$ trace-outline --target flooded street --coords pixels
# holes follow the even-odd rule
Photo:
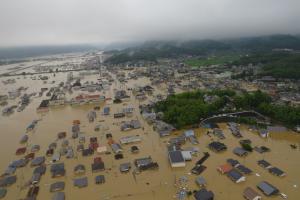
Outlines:
[[[202,157],[204,152],[209,152],[210,156],[204,164],[208,168],[200,175],[207,180],[207,189],[213,191],[217,200],[238,200],[243,199],[242,194],[244,189],[248,186],[256,189],[256,185],[262,181],[267,181],[278,188],[281,192],[288,195],[288,199],[295,200],[300,199],[300,149],[291,149],[290,144],[300,144],[300,136],[293,132],[277,133],[271,133],[270,137],[266,139],[261,138],[256,132],[250,132],[246,126],[241,125],[240,129],[245,139],[250,139],[255,146],[265,146],[271,149],[269,153],[260,154],[254,150],[246,157],[242,158],[232,153],[233,149],[239,145],[239,140],[233,136],[225,123],[218,124],[225,134],[226,139],[221,141],[229,147],[225,152],[215,153],[208,149],[208,144],[213,140],[218,140],[215,136],[209,137],[206,133],[208,129],[200,128],[194,129],[199,145],[192,145],[188,140],[182,147],[199,147],[199,153],[186,163],[184,168],[173,169],[170,165],[167,152],[167,143],[170,138],[182,134],[184,130],[180,130],[168,137],[160,138],[158,133],[154,131],[152,126],[147,123],[140,114],[139,105],[155,100],[154,96],[160,94],[166,95],[167,89],[163,83],[160,87],[154,86],[154,95],[148,95],[146,100],[141,102],[135,98],[131,91],[126,89],[152,84],[148,78],[141,77],[137,79],[131,79],[124,84],[115,80],[108,90],[91,93],[104,95],[107,99],[114,98],[114,92],[118,89],[127,90],[130,99],[117,105],[110,100],[98,104],[70,106],[70,105],[50,107],[48,112],[40,113],[36,111],[42,100],[47,98],[45,94],[41,97],[32,97],[29,105],[21,112],[16,111],[8,116],[0,116],[0,128],[1,132],[0,149],[0,169],[3,173],[11,162],[25,156],[23,155],[15,156],[16,149],[26,146],[27,150],[26,154],[30,152],[31,146],[36,144],[40,145],[40,150],[35,153],[35,157],[44,156],[51,142],[57,142],[57,152],[61,145],[61,140],[57,140],[57,133],[66,131],[69,144],[73,149],[75,157],[68,159],[63,155],[59,162],[64,162],[66,171],[65,176],[58,178],[52,178],[50,173],[51,157],[46,157],[47,170],[39,183],[40,189],[37,198],[42,200],[51,199],[53,195],[50,191],[50,185],[58,181],[65,181],[65,187],[64,191],[66,198],[74,200],[87,199],[103,200],[110,199],[135,200],[170,200],[174,198],[178,189],[174,185],[176,180],[185,175],[188,179],[187,185],[191,191],[200,189],[195,182],[196,175],[189,173],[197,161]],[[89,137],[97,137],[99,145],[105,145],[111,153],[106,134],[111,133],[114,141],[119,141],[120,137],[139,135],[143,141],[135,144],[140,149],[139,153],[134,154],[130,152],[131,144],[122,145],[124,158],[119,160],[114,159],[114,154],[99,154],[83,157],[80,152],[75,151],[79,141],[71,137],[73,120],[80,120],[80,132],[87,138],[84,146],[88,147]],[[2,83],[6,78],[1,78],[0,87],[0,94],[4,94],[11,90],[21,87],[28,87],[25,93],[39,92],[41,88],[50,88],[67,79],[67,73],[56,73],[55,78],[51,73],[46,84],[43,80],[32,80],[29,75],[14,77],[17,83],[8,85]],[[29,188],[24,186],[31,178],[34,168],[29,165],[16,169],[17,182],[7,188],[7,196],[3,199],[12,200],[25,198]],[[231,181],[226,175],[222,175],[217,171],[217,167],[226,163],[227,158],[236,159],[242,164],[251,169],[254,173],[246,176],[246,181],[238,184]],[[147,157],[149,155],[160,167],[155,170],[143,171],[139,174],[133,174],[134,164],[134,159]],[[274,176],[258,165],[256,161],[264,159],[283,170],[287,175],[283,177]],[[128,131],[120,131],[120,125],[122,121],[128,121],[134,119],[140,120],[142,128]],[[100,156],[105,165],[105,171],[92,173],[91,166],[94,158]],[[34,130],[28,132],[29,140],[24,146],[19,143],[20,139],[26,132],[26,128],[34,120],[39,120]],[[115,119],[113,114],[120,112],[124,107],[134,106],[133,116]],[[75,178],[88,176],[88,186],[84,188],[79,188],[72,186]],[[73,168],[79,164],[83,164],[86,168],[86,175],[74,175]],[[121,163],[131,162],[132,168],[129,173],[121,173],[119,169]],[[89,122],[87,115],[96,106],[100,106],[100,110],[96,110],[97,116],[94,122]],[[97,82],[99,75],[95,73],[94,75],[86,75],[81,81]],[[105,175],[105,184],[95,185],[96,175]],[[89,93],[75,90],[73,94],[67,94],[65,98],[70,99],[81,93]],[[104,106],[110,107],[110,115],[104,116],[102,112]],[[101,125],[108,130],[94,131],[96,125]],[[10,106],[18,103],[17,100],[8,100]],[[280,196],[270,198],[263,195],[263,199],[281,199]],[[75,72],[73,76],[77,76],[79,72]],[[190,199],[195,199],[191,195]]]

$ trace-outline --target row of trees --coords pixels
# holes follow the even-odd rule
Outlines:
[[[181,128],[185,126],[199,123],[200,120],[216,114],[220,114],[226,112],[232,112],[232,106],[229,110],[224,108],[229,104],[234,105],[235,110],[255,110],[275,120],[283,123],[289,126],[296,126],[300,121],[300,107],[294,107],[272,104],[271,99],[268,95],[260,91],[257,91],[253,93],[236,94],[234,91],[228,90],[199,91],[187,92],[175,95],[169,96],[166,100],[156,103],[155,108],[156,112],[163,112],[164,114],[163,120],[174,125],[177,128]],[[219,97],[214,102],[204,102],[204,95],[215,95]],[[254,120],[250,120],[251,124],[255,124]],[[247,123],[250,119],[243,119]]]
[[[199,90],[192,92],[188,92],[170,96],[164,101],[158,102],[155,106],[155,110],[158,112],[163,112],[164,116],[163,120],[174,125],[177,128],[181,128],[187,125],[191,125],[199,123],[201,118],[205,118],[215,114],[219,113],[221,109],[225,106],[228,100],[228,97],[235,95],[235,92],[230,90],[216,90],[208,92]],[[219,97],[214,102],[210,103],[204,103],[204,95],[215,95]]]

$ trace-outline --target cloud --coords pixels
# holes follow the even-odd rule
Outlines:
[[[80,43],[104,43],[124,41],[168,39],[189,39],[220,38],[261,35],[283,33],[295,34],[300,32],[300,26],[298,26],[300,0],[21,0],[0,0],[0,46],[17,45],[67,44]]]

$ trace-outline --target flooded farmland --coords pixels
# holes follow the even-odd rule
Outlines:
[[[196,147],[200,150],[193,156],[191,161],[186,161],[186,166],[181,168],[172,168],[168,157],[167,144],[169,140],[182,134],[185,130],[178,130],[166,137],[160,137],[158,133],[153,130],[153,126],[147,123],[140,113],[139,105],[154,101],[158,94],[167,95],[167,85],[163,83],[159,85],[153,85],[154,91],[152,95],[147,95],[147,99],[143,101],[137,100],[130,89],[139,86],[151,85],[150,79],[145,77],[139,77],[120,83],[113,72],[109,72],[113,80],[107,89],[90,92],[77,90],[66,94],[66,98],[71,99],[82,93],[105,95],[106,101],[85,105],[63,105],[49,107],[49,112],[36,112],[43,99],[47,99],[46,94],[31,97],[30,104],[21,112],[15,111],[7,116],[0,116],[1,139],[0,144],[0,169],[3,173],[12,161],[20,159],[29,153],[33,145],[40,145],[40,149],[35,152],[35,157],[45,156],[46,173],[41,178],[38,184],[39,188],[37,199],[52,199],[54,193],[50,191],[50,185],[59,181],[65,182],[65,187],[63,191],[66,199],[97,199],[102,200],[111,199],[134,200],[142,199],[147,200],[155,199],[159,200],[178,199],[178,193],[180,189],[177,183],[180,178],[185,177],[186,181],[185,186],[189,191],[199,190],[199,186],[195,182],[197,175],[190,173],[197,160],[202,157],[204,152],[209,152],[210,156],[204,164],[207,168],[201,175],[207,181],[206,188],[214,193],[216,200],[236,200],[243,199],[243,190],[249,186],[259,192],[264,199],[279,199],[283,197],[265,197],[255,186],[262,181],[267,181],[275,186],[291,200],[296,200],[300,198],[300,175],[299,171],[300,165],[300,152],[299,147],[295,149],[291,148],[290,144],[300,145],[300,135],[290,131],[278,133],[271,133],[269,138],[261,138],[256,131],[250,131],[246,125],[241,125],[240,129],[244,139],[250,139],[254,146],[267,146],[271,151],[263,154],[253,151],[246,157],[239,157],[232,152],[235,147],[239,146],[239,140],[233,136],[225,123],[218,124],[226,138],[221,141],[229,147],[225,152],[215,153],[208,148],[208,144],[213,141],[219,141],[218,137],[206,135],[209,129],[203,128],[194,129],[199,144],[191,144],[188,140],[181,148]],[[69,73],[58,72],[55,76],[51,73],[46,75],[50,78],[46,81],[37,79],[33,80],[30,75],[13,77],[17,81],[13,84],[4,85],[1,81],[7,79],[2,76],[0,84],[0,95],[21,87],[28,88],[25,93],[39,92],[41,88],[51,88],[66,80]],[[63,140],[57,138],[57,133],[66,132],[66,138],[69,142],[68,146],[74,150],[74,158],[68,158],[64,156],[56,163],[64,163],[66,172],[64,176],[52,178],[50,171],[52,157],[46,157],[46,151],[52,142],[57,142],[57,148],[53,151],[59,151]],[[15,173],[17,180],[15,184],[6,187],[7,193],[4,199],[25,199],[29,189],[28,182],[31,178],[35,167],[31,167],[30,162],[25,166],[17,169]],[[226,163],[229,158],[235,159],[252,170],[252,174],[246,176],[246,181],[241,183],[235,183],[217,171],[218,167]],[[96,152],[89,156],[84,156],[76,149],[79,142],[78,138],[72,138],[72,126],[74,120],[80,120],[80,136],[87,138],[83,146],[87,149],[90,138],[96,137],[99,144],[107,147],[110,153],[100,154]],[[139,136],[142,140],[138,143],[121,145],[123,158],[119,159],[115,158],[107,139],[109,132],[115,142],[126,136]],[[134,159],[149,157],[160,166],[156,169],[143,171],[139,173],[134,173]],[[266,160],[286,173],[286,177],[276,177],[258,165],[257,160]],[[126,131],[119,130],[123,121],[138,120],[142,128]],[[80,77],[82,82],[96,82],[106,77],[101,76],[98,71]],[[112,101],[117,90],[125,90],[130,97],[125,101],[117,104]],[[91,165],[95,157],[100,157],[105,165],[105,170],[97,172],[92,172]],[[88,186],[83,188],[73,187],[73,181],[81,177],[88,177]],[[128,107],[134,108],[132,114],[123,118],[114,118],[114,113],[118,113]],[[85,165],[86,171],[84,175],[75,175],[73,169],[78,164]],[[130,162],[132,167],[128,173],[120,173],[120,164]],[[95,109],[97,116],[93,121],[88,120],[87,114],[97,106],[101,109]],[[105,184],[95,184],[95,177],[99,175],[105,175]],[[20,138],[26,133],[30,139],[24,144],[19,144]],[[21,147],[28,147],[23,155],[16,155],[16,150]],[[39,120],[32,130],[25,132],[28,126],[34,120]],[[7,100],[9,105],[18,104],[19,98]],[[110,114],[104,116],[102,112],[104,107],[110,107]],[[130,148],[135,144],[139,149],[139,153],[132,153]],[[130,71],[127,70],[123,72],[127,78]],[[80,72],[74,72],[72,76],[79,76]],[[99,131],[94,130],[97,125],[101,127]],[[195,199],[191,195],[185,199]]]

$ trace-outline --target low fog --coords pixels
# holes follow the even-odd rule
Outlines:
[[[295,0],[0,0],[0,46],[50,45],[99,43],[106,44],[113,42],[156,40],[168,40],[213,39],[254,36],[273,34],[296,34],[300,33],[299,21],[300,17],[300,0]]]

